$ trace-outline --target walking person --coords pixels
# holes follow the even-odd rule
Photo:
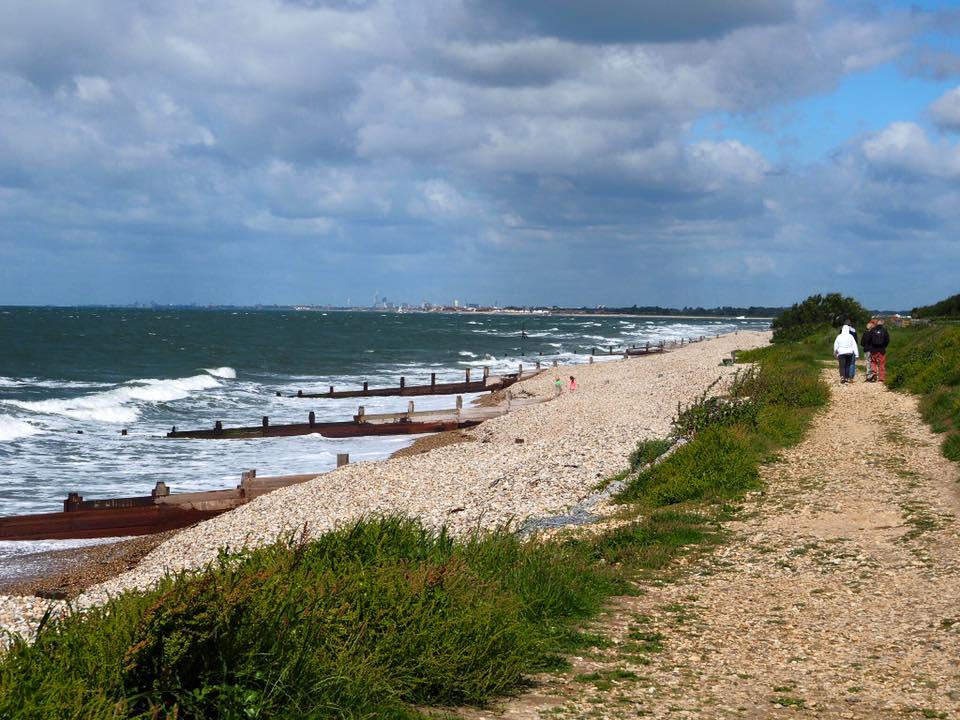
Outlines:
[[[880,382],[885,382],[885,355],[890,339],[889,334],[884,325],[882,318],[877,318],[875,325],[871,331],[871,364],[876,374],[876,379]]]
[[[834,354],[838,361],[838,366],[841,384],[846,384],[850,382],[849,377],[849,365],[854,362],[858,356],[858,351],[857,344],[853,337],[849,331],[849,326],[843,325],[840,332],[835,339],[834,344]]]
[[[554,381],[555,391],[555,395],[558,396],[562,393],[562,382],[559,376],[556,376]]]
[[[846,325],[855,343],[859,344],[859,338],[855,327],[854,327],[852,319],[848,318],[846,320]],[[850,382],[854,382],[856,371],[856,359],[849,364],[848,381]]]
[[[576,391],[577,387],[577,384],[574,376],[570,375],[572,376],[569,376],[569,391],[572,392]]]
[[[864,335],[861,342],[861,349],[864,355],[865,377],[865,382],[874,382],[876,379],[876,374],[871,366],[872,340],[871,331],[875,325],[875,320],[872,319],[868,321]]]

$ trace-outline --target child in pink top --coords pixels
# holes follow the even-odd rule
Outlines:
[[[572,392],[576,391],[577,385],[574,376],[569,376],[569,388],[570,392]]]

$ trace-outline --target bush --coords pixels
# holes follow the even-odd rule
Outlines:
[[[952,318],[960,317],[960,294],[956,294],[934,304],[929,306],[923,306],[912,309],[911,314],[915,317],[922,318],[941,317],[945,318],[954,317]]]
[[[942,446],[942,451],[945,457],[955,462],[960,462],[960,432],[954,431],[947,435]]]
[[[629,459],[630,469],[634,471],[645,465],[649,464],[665,453],[672,445],[671,440],[661,439],[639,441],[636,449],[630,454]]]
[[[772,321],[773,343],[794,342],[812,334],[819,327],[825,325],[840,327],[849,317],[856,326],[862,327],[870,318],[870,313],[858,302],[850,297],[845,297],[836,292],[826,295],[814,295],[801,302],[794,305]]]

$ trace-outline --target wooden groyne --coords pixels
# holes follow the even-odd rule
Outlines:
[[[490,416],[490,410],[462,410],[462,396],[458,396],[455,409],[416,411],[413,401],[409,401],[407,411],[378,414],[367,414],[363,405],[359,407],[356,415],[350,421],[316,422],[315,413],[310,411],[307,423],[271,424],[268,416],[263,417],[260,426],[227,428],[218,420],[211,429],[188,430],[178,431],[175,427],[165,435],[169,439],[210,439],[219,440],[282,437],[316,434],[330,438],[421,434],[471,428]]]
[[[430,383],[421,385],[406,385],[406,377],[400,377],[399,385],[392,387],[370,388],[368,382],[363,382],[361,389],[337,390],[332,384],[326,392],[306,392],[299,390],[292,397],[314,399],[327,398],[339,399],[348,398],[400,396],[417,396],[490,392],[504,389],[517,382],[522,377],[522,364],[518,373],[499,376],[491,376],[488,367],[484,367],[481,380],[471,380],[471,369],[465,370],[465,380],[461,382],[438,383],[435,372],[431,374]]]
[[[70,493],[64,503],[64,510],[60,512],[4,517],[0,517],[0,540],[17,541],[64,539],[84,539],[146,535],[189,526],[245,504],[254,498],[282,487],[307,481],[315,477],[320,473],[257,478],[254,471],[246,471],[241,476],[241,483],[234,489],[188,493],[172,493],[163,481],[157,483],[149,496],[86,500],[78,493]]]

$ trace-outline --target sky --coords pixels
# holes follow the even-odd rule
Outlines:
[[[0,6],[0,304],[200,303],[370,305],[373,301],[537,305],[786,306],[819,291],[851,295],[870,308],[907,309],[960,292],[960,3],[797,0],[195,0],[5,0]]]

